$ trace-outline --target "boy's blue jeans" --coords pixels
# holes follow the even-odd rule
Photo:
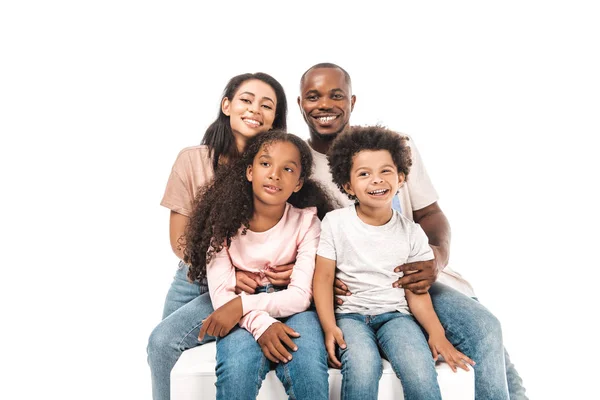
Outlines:
[[[202,343],[197,340],[202,321],[213,312],[212,306],[206,286],[188,282],[186,277],[187,271],[186,265],[180,262],[180,267],[175,276],[165,302],[163,319],[150,335],[147,351],[151,371],[153,400],[168,400],[170,396],[170,372],[183,351],[215,339],[207,336]],[[491,325],[499,328],[499,324],[493,315],[478,302],[440,283],[435,283],[430,290],[434,308],[446,332],[448,339],[458,348],[476,361],[479,366],[480,361],[464,349],[477,346],[476,341],[490,331],[490,326],[484,322],[491,318]],[[511,400],[527,399],[521,378],[511,362],[507,353],[505,353],[506,375]],[[476,383],[486,380],[480,368],[475,369]]]

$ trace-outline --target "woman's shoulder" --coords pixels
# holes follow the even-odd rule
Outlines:
[[[212,161],[211,152],[209,147],[205,145],[197,145],[184,148],[178,154],[174,165],[185,165],[189,164],[198,165],[205,165],[212,166]]]

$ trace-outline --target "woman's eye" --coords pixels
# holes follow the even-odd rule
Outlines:
[[[272,110],[272,107],[268,105],[263,105],[263,107],[269,110]]]
[[[242,98],[240,100],[245,103],[250,103],[252,102],[248,99]]]

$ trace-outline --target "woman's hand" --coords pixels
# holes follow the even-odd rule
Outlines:
[[[475,362],[455,348],[442,333],[441,335],[434,335],[429,337],[428,343],[435,361],[437,361],[439,355],[441,354],[445,361],[451,368],[455,372],[457,372],[456,366],[466,371],[469,371],[467,364],[474,366]]]
[[[289,286],[290,280],[294,265],[293,263],[290,264],[282,265],[270,268],[270,270],[266,270],[263,272],[272,285],[279,286]]]
[[[203,322],[198,338],[201,342],[206,334],[216,337],[223,337],[227,335],[235,325],[239,322],[242,317],[243,309],[241,299],[238,297],[230,301],[216,310],[207,318]]]
[[[257,341],[266,357],[271,361],[276,363],[281,362],[286,363],[292,359],[292,356],[287,349],[288,348],[296,352],[297,347],[290,337],[298,337],[301,335],[288,326],[280,322],[276,322],[269,326],[265,332],[259,337]]]

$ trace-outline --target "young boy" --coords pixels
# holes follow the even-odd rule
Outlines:
[[[405,142],[409,139],[379,126],[354,127],[348,132],[338,136],[332,144],[328,157],[330,168],[335,184],[352,199],[356,199],[356,204],[328,213],[322,222],[322,229],[313,284],[314,298],[323,331],[330,365],[342,369],[342,399],[376,399],[382,370],[380,350],[389,361],[402,384],[406,398],[441,399],[434,362],[440,353],[455,372],[457,367],[467,370],[475,362],[455,348],[448,340],[434,310],[428,293],[418,295],[393,286],[400,276],[393,269],[400,264],[433,259],[433,252],[429,246],[427,237],[421,228],[392,208],[392,201],[398,190],[405,183],[411,164],[410,149]],[[334,310],[333,299],[333,281],[337,277],[347,285],[351,296],[342,296],[344,302]],[[494,398],[508,398],[508,393],[498,393]],[[339,347],[340,361],[336,355],[336,343]],[[427,333],[428,339],[424,336],[421,325]]]

